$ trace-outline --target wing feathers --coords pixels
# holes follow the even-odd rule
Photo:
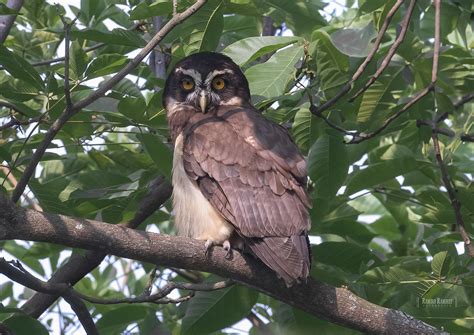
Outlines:
[[[300,278],[308,277],[310,263],[309,246],[306,236],[310,223],[308,209],[311,203],[305,188],[306,176],[306,162],[284,129],[268,121],[251,109],[237,108],[230,110],[223,107],[213,116],[196,113],[185,132],[186,136],[183,153],[184,167],[189,176],[196,180],[203,194],[211,203],[235,228],[238,233],[248,244],[253,253],[278,274],[290,285]]]

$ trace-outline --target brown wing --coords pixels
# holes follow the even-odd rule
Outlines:
[[[275,271],[289,284],[300,278],[304,278],[309,274],[310,258],[307,237],[310,221],[308,211],[310,201],[305,189],[306,175],[306,163],[284,128],[269,121],[253,110],[244,108],[221,108],[215,116],[201,117],[185,130],[185,139],[183,156],[185,170],[191,178],[195,179],[204,195],[227,220],[232,223],[251,249],[264,263]]]

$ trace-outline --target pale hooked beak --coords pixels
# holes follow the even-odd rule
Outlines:
[[[203,114],[204,112],[204,115],[207,111],[207,103],[208,105],[207,97],[205,91],[201,91],[200,93],[199,102],[200,107]]]

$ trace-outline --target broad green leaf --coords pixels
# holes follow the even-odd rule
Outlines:
[[[414,159],[409,157],[404,157],[399,159],[387,160],[380,163],[371,164],[366,168],[356,171],[352,173],[347,186],[346,194],[350,195],[357,192],[377,185],[416,169],[417,165]]]
[[[379,112],[384,116],[388,114],[387,111],[388,111],[395,106],[395,101],[392,90],[400,89],[401,77],[400,79],[401,69],[394,74],[388,74],[384,75],[376,81],[364,92],[357,116],[357,121],[361,123],[372,121],[374,113]]]
[[[223,16],[224,2],[220,0],[211,0],[189,19],[184,22],[180,30],[184,51],[186,55],[202,51],[215,51],[218,45],[220,36],[222,32],[224,24]]]
[[[238,41],[226,47],[222,52],[224,54],[232,58],[234,62],[240,66],[242,66],[268,53],[273,52],[290,44],[301,41],[302,38],[285,36],[262,36],[258,37],[249,37]]]
[[[101,334],[119,334],[127,328],[129,324],[142,320],[146,315],[147,307],[138,305],[129,305],[117,307],[114,309],[103,314],[101,318],[97,322],[97,328]]]
[[[116,72],[123,68],[126,63],[128,62],[128,58],[125,56],[114,54],[104,54],[106,55],[101,55],[93,59],[93,60],[89,65],[86,70],[85,75],[88,79],[99,77],[111,74]]]
[[[118,112],[124,115],[132,120],[137,121],[141,121],[146,120],[146,101],[142,98],[129,97],[125,97],[121,99],[118,105]]]
[[[345,145],[342,137],[338,137],[327,135],[323,135],[316,141],[309,151],[308,164],[308,170],[310,178],[314,183],[315,192],[318,196],[325,197],[333,197],[342,185],[348,174],[348,170],[349,164]]]
[[[90,40],[99,42],[108,43],[114,45],[121,45],[139,48],[144,47],[146,43],[136,32],[118,28],[111,31],[101,31],[93,29],[88,29],[76,31],[72,31],[71,34],[72,37]]]
[[[130,20],[141,20],[149,18],[156,16],[163,16],[172,13],[173,9],[173,5],[171,1],[167,0],[160,0],[149,4],[146,2],[139,3],[130,13]]]
[[[207,292],[203,291],[197,292],[195,296],[190,302],[187,308],[185,317],[183,318],[181,330],[183,335],[190,334],[194,335],[207,334],[232,325],[248,315],[257,300],[258,294],[257,292],[241,285],[235,285],[225,289]]]
[[[353,57],[366,57],[370,51],[371,47],[370,43],[376,35],[372,22],[367,25],[367,26],[361,29],[341,29],[335,32],[330,35],[332,41],[335,47],[341,52],[346,55]]]
[[[73,41],[70,48],[70,79],[75,80],[82,79],[82,75],[86,67],[88,58],[81,45],[77,41]]]
[[[249,82],[250,88],[252,95],[252,101],[256,103],[282,95],[285,91],[288,84],[294,76],[296,63],[300,60],[303,55],[303,46],[295,45],[296,46],[289,47],[276,53],[266,62],[262,64],[258,64],[248,69],[245,74]]]
[[[433,273],[437,278],[441,278],[447,275],[449,265],[449,261],[448,260],[449,256],[447,251],[443,251],[438,253],[433,256],[433,259],[431,263],[431,266]]]
[[[317,75],[320,79],[321,83],[321,88],[326,95],[330,95],[335,94],[337,88],[338,88],[347,82],[348,78],[347,72],[349,68],[349,58],[338,50],[332,43],[329,35],[325,32],[321,30],[318,30],[313,32],[309,50],[316,61],[317,68],[316,71]]]
[[[296,113],[294,119],[293,125],[291,130],[293,138],[303,153],[307,153],[314,138],[314,121],[313,116],[308,107],[301,107]]]
[[[316,255],[316,261],[322,263],[339,267],[344,270],[354,273],[359,273],[361,269],[365,272],[370,263],[380,264],[380,260],[368,249],[364,248],[352,243],[344,242],[325,242],[312,247],[313,255]]]
[[[2,322],[7,328],[14,332],[15,335],[28,335],[32,334],[43,335],[48,335],[49,333],[47,329],[40,322],[34,318],[24,315],[15,315]]]
[[[43,82],[39,74],[34,67],[23,58],[19,56],[12,52],[2,45],[0,45],[0,64],[14,77],[22,80],[33,85],[37,89],[41,89],[43,86]]]
[[[170,181],[171,175],[173,156],[171,149],[163,143],[161,138],[155,135],[147,133],[139,134],[137,136],[144,148],[155,163],[157,168],[162,175],[166,176]]]

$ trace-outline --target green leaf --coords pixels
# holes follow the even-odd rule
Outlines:
[[[138,134],[137,137],[140,141],[149,155],[156,164],[157,169],[166,177],[170,180],[171,179],[171,175],[173,156],[171,149],[163,143],[161,138],[152,134],[145,133],[141,134]]]
[[[449,255],[447,251],[443,251],[434,255],[431,264],[431,266],[434,276],[441,279],[442,277],[446,276],[449,268]]]
[[[368,24],[368,25],[361,29],[341,29],[335,32],[330,35],[332,41],[335,47],[341,52],[346,55],[353,57],[366,57],[370,51],[371,47],[369,44],[376,35],[372,22]]]
[[[23,315],[15,315],[3,321],[3,325],[10,329],[16,335],[28,335],[32,334],[39,335],[48,335],[49,333],[47,329],[37,320],[33,318]]]
[[[182,321],[182,325],[181,330],[183,335],[190,334],[197,335],[210,333],[232,325],[248,315],[257,300],[258,293],[255,291],[240,285],[233,285],[235,286],[220,290],[206,292],[202,291],[198,291],[187,307],[186,314]]]
[[[95,58],[89,65],[85,73],[86,78],[89,79],[108,75],[119,71],[128,62],[128,58],[126,56],[114,54],[104,54],[106,55],[101,55]]]
[[[77,80],[82,79],[82,75],[86,67],[87,62],[88,58],[83,48],[77,41],[73,41],[71,45],[70,52],[70,79]]]
[[[373,262],[377,265],[380,261],[370,250],[348,242],[325,242],[312,247],[313,255],[316,255],[316,261],[326,264],[339,267],[344,270],[354,273],[359,273],[361,269],[365,272],[369,263]]]
[[[335,93],[338,88],[346,83],[348,79],[347,73],[349,68],[349,58],[341,53],[332,43],[329,35],[325,32],[321,30],[318,30],[312,33],[312,41],[309,49],[315,60],[316,58],[316,63],[317,67],[316,72],[321,82],[321,88],[325,94],[329,96]]]
[[[120,100],[118,107],[118,112],[124,115],[132,120],[140,122],[146,120],[146,101],[142,98],[129,97],[125,97]]]
[[[224,1],[212,0],[205,5],[195,14],[190,19],[185,21],[180,31],[183,42],[183,46],[186,56],[194,52],[207,51],[215,51],[218,45],[221,34],[224,26],[223,15]]]
[[[7,7],[7,5],[3,3],[0,3],[0,15],[11,15],[18,14],[19,11],[11,8]]]
[[[313,122],[314,124],[313,116],[308,107],[304,107],[299,109],[298,110],[295,115],[293,125],[291,129],[292,136],[296,143],[302,151],[303,153],[307,153],[309,149],[310,145],[313,141],[314,137],[314,129]]]
[[[392,91],[400,88],[401,81],[401,69],[394,74],[388,74],[384,75],[376,81],[364,92],[357,116],[357,122],[364,123],[373,120],[373,115],[376,111],[381,113],[381,116],[386,115],[389,110],[395,106],[395,100]],[[372,122],[373,125],[376,122]]]
[[[256,65],[248,69],[245,74],[249,82],[250,88],[252,95],[252,102],[257,103],[269,99],[277,97],[284,93],[289,82],[294,76],[296,63],[300,60],[303,55],[303,46],[297,45],[286,48],[276,53],[265,63]]]
[[[416,161],[410,157],[401,157],[403,158],[389,160],[379,163],[371,164],[365,169],[356,171],[352,174],[347,186],[346,194],[350,195],[364,189],[372,187],[414,170],[417,168]]]
[[[333,197],[342,185],[348,174],[348,169],[349,165],[346,148],[342,137],[323,135],[316,141],[309,151],[308,164],[308,168],[309,176],[316,186],[314,186],[316,194],[321,197]]]
[[[156,16],[162,16],[172,13],[173,5],[171,1],[167,0],[161,0],[148,4],[147,2],[143,2],[139,4],[130,12],[130,20],[141,20],[149,18]]]
[[[147,307],[138,305],[130,305],[126,306],[117,307],[110,311],[103,314],[101,318],[97,322],[97,328],[101,334],[118,334],[125,330],[128,325],[135,322],[141,321],[146,315]]]
[[[240,66],[242,66],[268,53],[273,52],[290,44],[301,41],[301,38],[297,37],[279,36],[262,36],[260,37],[250,37],[242,39],[226,47],[222,52],[224,54],[232,58],[234,62]]]
[[[43,87],[43,82],[39,74],[34,67],[23,58],[10,51],[2,45],[0,45],[0,64],[14,77],[22,80],[35,86],[35,88],[40,89]]]
[[[119,28],[116,28],[109,32],[106,32],[93,29],[88,29],[77,31],[72,31],[71,34],[72,37],[77,38],[117,45],[131,46],[132,47],[140,48],[145,46],[146,42],[135,32]]]

